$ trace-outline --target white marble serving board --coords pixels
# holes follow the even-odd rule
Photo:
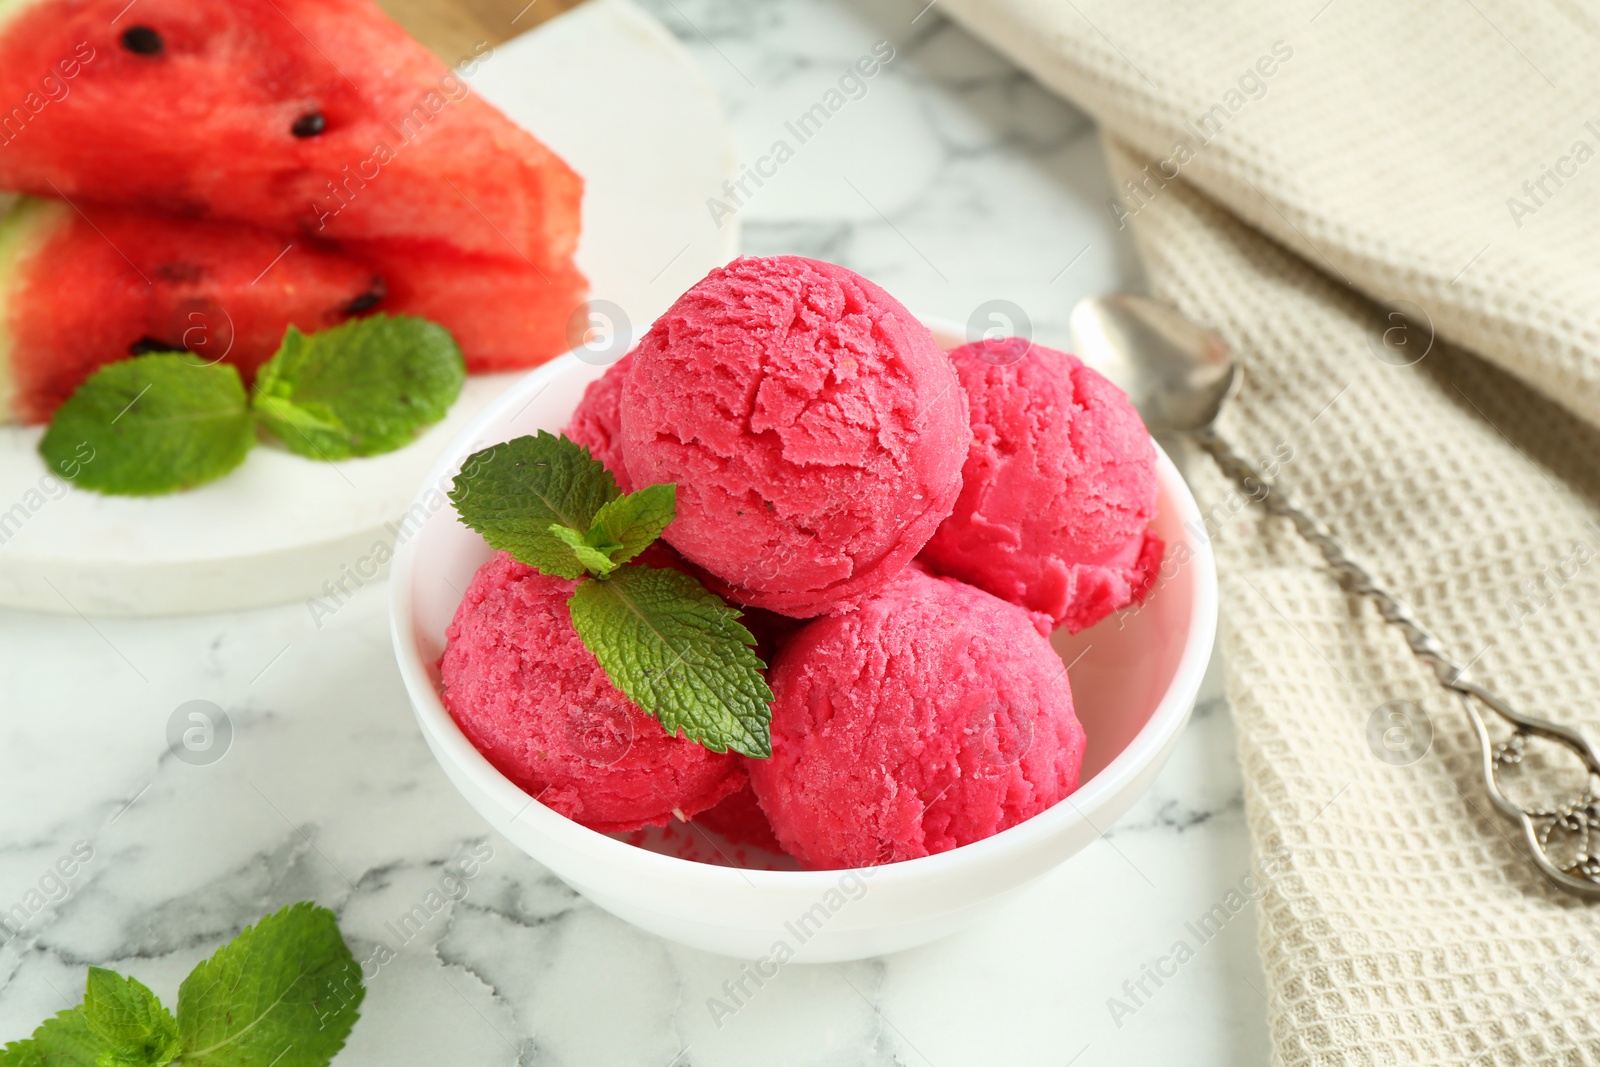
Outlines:
[[[436,455],[516,374],[472,377],[448,417],[408,447],[383,456],[332,463],[313,462],[269,445],[254,449],[240,470],[194,491],[155,498],[117,498],[76,490],[51,478],[35,450],[42,428],[0,427],[0,605],[84,615],[151,615],[240,608],[326,595],[324,585],[346,589],[381,576],[392,529]],[[592,281],[591,299],[619,307],[635,327],[649,323],[685,288],[736,253],[738,226],[713,224],[703,204],[733,172],[734,146],[716,94],[677,39],[630,0],[595,0],[495,49],[469,79],[475,89],[563,156],[587,180],[578,263]]]

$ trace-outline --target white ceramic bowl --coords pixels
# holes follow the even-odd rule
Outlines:
[[[1081,787],[1071,797],[1031,820],[988,838],[944,853],[856,872],[762,869],[758,853],[753,868],[687,859],[686,834],[651,835],[643,847],[584,828],[533,800],[492,766],[463,735],[440,702],[437,669],[446,630],[464,590],[491,551],[478,535],[459,523],[444,493],[466,457],[485,446],[542,429],[560,432],[588,384],[604,371],[568,354],[534,371],[489,407],[437,462],[403,525],[391,580],[391,627],[402,675],[427,743],[455,786],[489,824],[601,908],[653,933],[698,948],[735,957],[820,962],[864,958],[927,943],[968,925],[1091,843],[1130,808],[1164,765],[1189,716],[1211,652],[1218,615],[1214,560],[1195,501],[1166,454],[1160,454],[1157,530],[1169,545],[1161,577],[1146,604],[1072,637],[1059,634],[1053,643],[1071,668],[1076,710],[1089,736]],[[947,346],[962,343],[958,333],[935,326],[935,335]],[[747,858],[751,853],[728,848],[709,858]]]

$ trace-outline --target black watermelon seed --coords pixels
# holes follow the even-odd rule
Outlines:
[[[326,120],[321,111],[305,113],[294,121],[290,131],[295,137],[304,139],[320,135],[326,128]]]
[[[147,26],[140,25],[131,27],[122,34],[121,41],[122,45],[127,51],[141,55],[152,56],[161,54],[164,50],[164,40],[159,32]]]
[[[149,336],[145,336],[129,345],[129,351],[131,355],[138,356],[156,352],[171,352],[183,350],[183,345],[174,345]]]
[[[386,295],[386,285],[381,278],[374,278],[371,289],[367,292],[350,301],[343,309],[346,315],[357,315],[370,310],[382,302]]]
[[[353,315],[359,314],[369,310],[382,301],[382,294],[369,292],[351,301],[344,309],[346,314]]]

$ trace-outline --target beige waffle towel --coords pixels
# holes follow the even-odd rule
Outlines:
[[[1246,365],[1247,386],[1222,428],[1246,456],[1282,459],[1279,478],[1399,590],[1476,677],[1535,715],[1600,727],[1600,60],[1600,16],[1572,0],[1310,0],[1182,4],[1161,0],[944,0],[944,9],[1102,121],[1120,199],[1109,207],[1133,229],[1155,293],[1224,334]],[[1290,526],[1241,504],[1209,463],[1198,463],[1198,492],[1211,511],[1223,577],[1225,651],[1254,844],[1261,857],[1289,851],[1261,898],[1261,946],[1279,1064],[1600,1064],[1600,903],[1587,905],[1546,887],[1483,795],[1466,718],[1370,608],[1342,593]],[[1408,767],[1377,758],[1368,722],[1393,700],[1424,707],[1434,732],[1430,751]],[[1410,327],[1379,305],[1407,308]]]

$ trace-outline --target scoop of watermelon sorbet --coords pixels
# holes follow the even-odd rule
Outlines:
[[[1164,543],[1147,528],[1155,513],[1157,491],[1156,450],[1138,413],[1121,389],[1071,355],[1015,338],[1003,343],[977,342],[948,353],[969,402],[973,438],[956,507],[925,548],[922,559],[937,572],[967,581],[1077,632],[1146,594],[1159,567]]]
[[[620,434],[620,407],[623,384],[634,359],[630,353],[608,368],[602,377],[590,383],[563,433],[570,440],[587,448],[593,458],[601,462],[612,474],[623,492],[632,491],[623,461]]]
[[[1077,788],[1086,737],[1075,715],[1066,669],[1025,611],[961,582],[934,577],[915,564],[855,612],[812,622],[785,646],[768,677],[774,691],[771,760],[747,762],[754,791],[784,848],[811,869],[857,867],[916,858],[976,841],[1015,825],[1056,804]]]
[[[677,514],[664,539],[720,581],[719,591],[742,603],[801,618],[842,611],[890,581],[920,550],[955,502],[970,436],[962,392],[949,363],[926,328],[880,287],[842,267],[794,256],[738,259],[690,288],[655,324],[640,343],[622,389],[622,451],[632,484],[677,483]]]
[[[449,628],[441,668],[444,704],[470,741],[497,769],[545,806],[600,832],[626,832],[698,814],[740,789],[745,779],[734,753],[716,754],[680,736],[672,736],[614,687],[572,626],[567,601],[576,583],[542,575],[501,552],[478,570]]]

